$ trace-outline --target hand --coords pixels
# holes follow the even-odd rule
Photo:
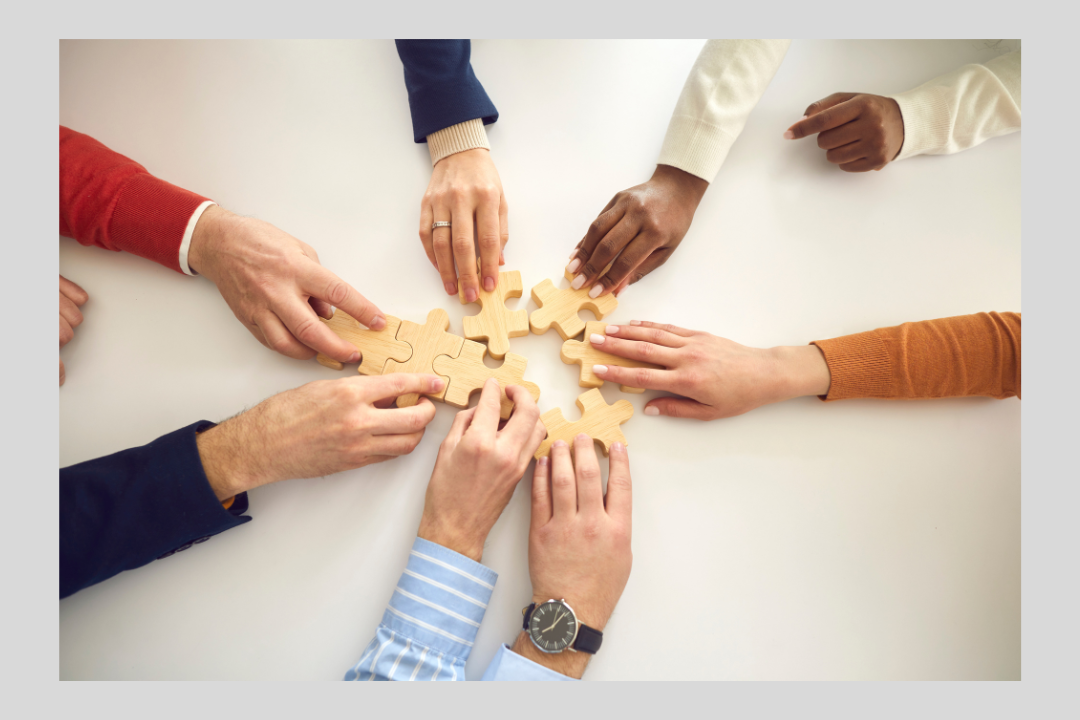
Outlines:
[[[534,602],[541,603],[549,599],[564,599],[582,623],[601,631],[606,625],[628,581],[632,564],[631,541],[631,481],[627,449],[622,443],[613,443],[610,449],[607,495],[603,492],[600,469],[592,439],[583,434],[575,438],[572,464],[568,445],[559,439],[552,446],[549,463],[547,457],[538,459],[533,479],[531,522],[529,536],[529,566]],[[532,660],[564,674],[580,678],[590,657],[587,653],[565,652],[553,655],[540,652],[523,631],[512,649]]]
[[[217,206],[210,206],[200,217],[193,234],[189,252],[189,264],[192,269],[213,281],[236,316],[260,343],[290,358],[309,359],[319,351],[341,362],[356,362],[360,356],[356,348],[339,337],[317,318],[332,318],[331,306],[339,307],[369,328],[379,330],[386,326],[381,311],[340,278],[320,265],[317,253],[313,248],[266,222],[233,214]]]
[[[223,500],[259,486],[286,479],[323,476],[376,463],[413,452],[436,411],[430,401],[423,397],[416,406],[398,409],[392,404],[400,394],[438,392],[445,385],[442,378],[432,375],[397,373],[374,377],[357,376],[313,382],[279,394],[197,436],[197,444],[204,471],[218,498]]]
[[[637,368],[596,365],[593,369],[597,376],[607,381],[634,387],[672,392],[684,398],[657,398],[646,404],[644,414],[709,420],[739,415],[762,405],[807,395],[827,395],[831,380],[829,369],[820,350],[814,345],[765,349],[751,348],[710,334],[657,323],[632,321],[629,326],[606,326],[606,336],[592,334],[589,339],[592,345],[616,356],[662,365],[665,369]]]
[[[501,390],[497,381],[490,379],[484,384],[478,406],[458,413],[448,435],[442,444],[427,490],[418,536],[448,548],[479,562],[487,536],[511,498],[517,484],[546,434],[546,428],[539,419],[539,412],[529,392],[518,386],[507,386],[506,393],[514,403],[513,413],[503,428],[499,430]]]
[[[474,245],[474,234],[480,250],[480,271],[484,290],[495,290],[499,266],[505,264],[502,251],[508,240],[508,210],[499,175],[487,149],[475,148],[442,158],[434,167],[429,185],[422,199],[419,234],[429,260],[439,272],[448,295],[458,295],[458,279],[467,302],[476,301],[481,283],[477,276],[477,263]],[[452,227],[431,228],[434,221],[451,221]]]
[[[88,295],[81,287],[59,275],[59,347],[62,348],[74,338],[74,328],[79,326],[83,321],[83,316],[79,308],[88,301]],[[63,385],[66,378],[64,362],[60,358],[59,363],[59,386]]]
[[[665,263],[681,242],[691,224],[696,209],[708,186],[707,182],[682,170],[667,165],[658,165],[651,179],[647,182],[616,194],[592,224],[572,254],[566,270],[578,274],[571,283],[572,289],[579,289],[587,284],[592,285],[589,295],[594,298],[612,291],[618,294],[628,285],[636,282]]]
[[[788,139],[798,139],[818,133],[818,146],[826,151],[826,159],[847,172],[862,172],[881,169],[898,155],[904,143],[904,124],[899,106],[894,99],[868,94],[836,93],[810,105],[806,110],[804,118],[790,127],[783,135]]]

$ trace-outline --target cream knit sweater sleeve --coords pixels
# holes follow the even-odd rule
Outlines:
[[[708,40],[700,53],[684,85],[666,134],[658,163],[676,167],[710,182],[714,179],[733,144],[744,127],[748,117],[778,69],[790,44],[790,40]]]
[[[1018,131],[1021,126],[1021,51],[1017,50],[998,57],[984,64],[969,64],[907,92],[891,96],[899,105],[903,117],[905,139],[897,160],[921,154],[949,154],[965,150],[993,137]]]

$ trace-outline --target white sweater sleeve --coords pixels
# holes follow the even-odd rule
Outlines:
[[[790,45],[790,40],[708,40],[700,53],[684,85],[666,134],[658,163],[676,167],[710,182],[714,179],[733,144],[744,127],[748,117],[777,71]]]
[[[1021,130],[1021,51],[1018,50],[998,57],[984,64],[969,64],[907,92],[891,96],[899,105],[903,117],[905,138],[897,160],[921,154],[949,154],[968,149],[990,138]]]

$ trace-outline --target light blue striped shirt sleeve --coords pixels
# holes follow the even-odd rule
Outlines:
[[[345,680],[465,680],[464,669],[498,577],[494,571],[454,551],[418,537],[410,551],[408,563],[395,588],[375,636],[362,652],[359,660],[345,675]],[[510,680],[569,679],[516,654],[502,645],[483,679]]]

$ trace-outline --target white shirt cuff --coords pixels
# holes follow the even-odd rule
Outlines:
[[[179,265],[182,271],[187,275],[194,276],[198,274],[189,267],[188,260],[188,253],[195,228],[201,216],[208,207],[217,204],[210,200],[204,202],[197,207],[188,221],[179,249]]]

